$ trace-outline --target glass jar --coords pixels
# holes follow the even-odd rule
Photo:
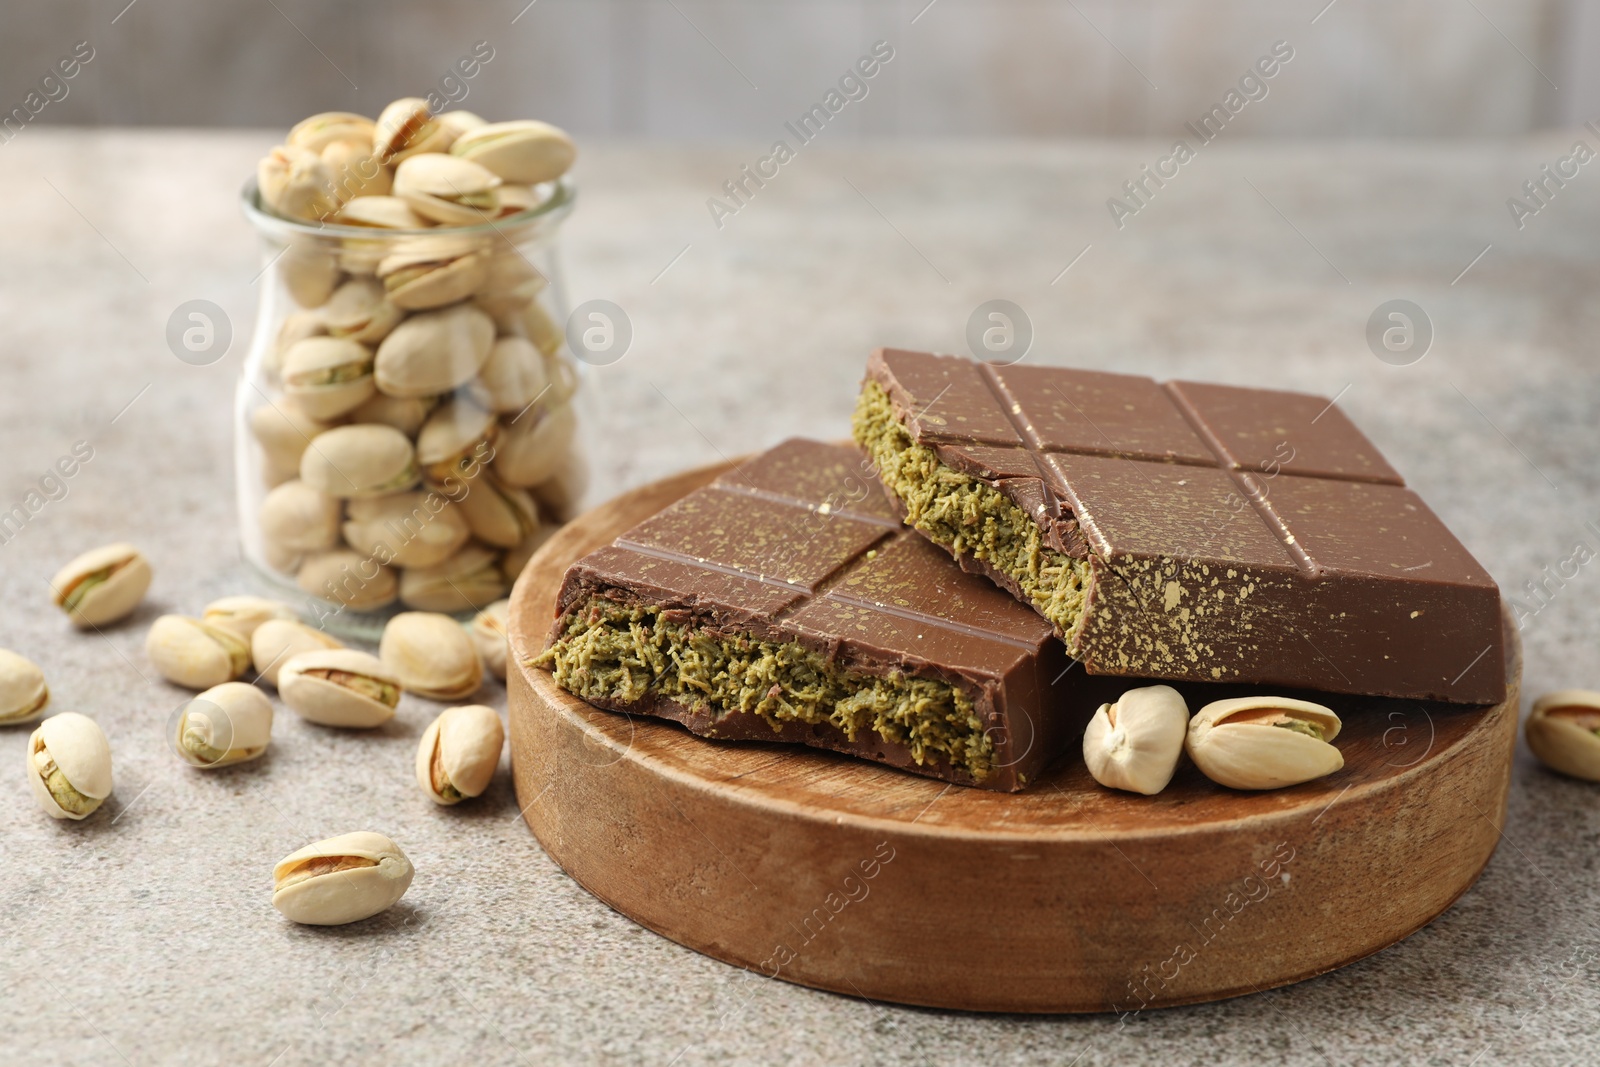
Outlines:
[[[253,181],[243,190],[244,211],[264,240],[259,314],[236,400],[236,471],[243,558],[265,593],[295,603],[312,622],[346,636],[374,639],[389,616],[402,609],[468,614],[506,595],[534,549],[577,510],[587,482],[572,403],[579,379],[561,327],[567,315],[556,237],[575,196],[565,181],[541,187],[535,207],[479,226],[396,230],[287,220],[264,207]]]

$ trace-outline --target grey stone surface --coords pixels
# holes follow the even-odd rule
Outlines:
[[[408,697],[395,723],[368,736],[322,730],[284,713],[267,759],[211,775],[184,768],[163,746],[162,727],[185,694],[157,679],[141,652],[149,619],[240,589],[231,469],[231,398],[254,314],[257,250],[234,196],[271,134],[28,133],[0,151],[0,512],[19,502],[75,440],[91,442],[95,457],[0,550],[0,640],[47,670],[57,710],[84,710],[105,725],[116,755],[116,794],[85,824],[54,824],[35,809],[21,777],[26,729],[0,733],[0,1061],[72,1064],[396,1062],[581,1063],[1020,1063],[1567,1064],[1600,1058],[1593,993],[1600,976],[1599,788],[1542,772],[1519,746],[1505,840],[1478,884],[1430,927],[1367,960],[1298,986],[1227,1002],[1116,1019],[995,1017],[895,1008],[754,979],[640,929],[591,898],[547,859],[520,820],[505,770],[479,803],[438,810],[412,784],[410,753],[435,706]],[[1600,179],[1587,168],[1519,232],[1504,200],[1572,142],[1572,135],[1509,142],[1212,144],[1118,231],[1104,204],[1164,143],[890,143],[867,152],[807,149],[719,231],[704,204],[751,154],[588,143],[580,164],[581,201],[564,237],[573,299],[609,298],[629,311],[636,337],[625,359],[589,375],[586,418],[598,461],[597,495],[796,434],[842,437],[866,350],[880,342],[961,351],[969,311],[994,296],[1022,304],[1035,325],[1034,360],[1342,393],[1342,403],[1513,595],[1526,601],[1527,690],[1600,683],[1594,565],[1535,603],[1521,592],[1600,521],[1596,434]],[[340,930],[294,928],[268,904],[271,863],[309,840],[355,828],[382,829],[404,845],[419,869],[413,890],[389,916]],[[146,547],[158,574],[145,609],[102,635],[74,633],[49,604],[47,576],[76,551],[122,537]],[[1362,337],[1369,312],[1395,296],[1419,302],[1437,326],[1432,352],[1409,368],[1379,363]],[[233,351],[209,368],[181,364],[162,339],[170,310],[194,297],[217,301],[236,327]],[[1334,923],[1361,923],[1334,901],[1306,901]]]

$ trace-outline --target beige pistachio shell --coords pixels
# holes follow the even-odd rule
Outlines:
[[[548,519],[562,523],[570,521],[577,514],[588,486],[588,470],[583,458],[577,450],[568,448],[564,458],[552,476],[534,486],[532,493],[540,505],[541,511]]]
[[[332,548],[338,542],[340,514],[339,500],[296,479],[282,484],[269,491],[261,504],[259,520],[268,555],[280,569],[294,570],[305,555]]]
[[[514,250],[495,249],[491,251],[486,271],[486,279],[473,301],[500,321],[503,315],[508,322],[514,321],[511,317],[520,314],[548,285],[548,279],[519,252]]]
[[[306,242],[290,245],[278,262],[278,272],[293,299],[303,308],[312,309],[321,307],[331,296],[341,274],[337,258],[327,249],[316,243]]]
[[[319,309],[295,311],[286,316],[280,327],[270,356],[268,369],[275,374],[280,374],[284,354],[297,342],[311,337],[328,336],[327,327]]]
[[[505,485],[491,473],[473,481],[457,502],[457,506],[473,536],[492,546],[509,549],[517,547],[538,533],[541,524],[539,510],[531,494],[526,490]]]
[[[312,488],[332,496],[344,498],[383,495],[410,489],[420,478],[411,441],[402,433],[389,426],[377,424],[359,424],[332,428],[317,436],[301,458],[301,481]]]
[[[298,476],[301,457],[312,438],[329,428],[328,424],[305,413],[291,401],[285,399],[276,403],[267,403],[252,412],[250,418],[251,431],[262,448],[263,474],[270,488]]]
[[[1189,724],[1188,708],[1181,694],[1169,686],[1161,685],[1133,689],[1123,693],[1115,703],[1102,704],[1087,726],[1082,743],[1086,766],[1096,781],[1109,788],[1151,795],[1159,793],[1170,783],[1182,755]]]
[[[397,596],[398,578],[391,568],[351,549],[341,548],[309,556],[302,564],[296,575],[297,585],[307,593],[358,611],[373,611],[391,604]]]
[[[472,129],[487,125],[486,121],[475,113],[461,109],[439,113],[435,117],[436,121],[451,131],[456,137]]]
[[[415,762],[416,777],[423,790],[435,803],[448,806],[481,795],[488,786],[497,768],[504,742],[504,729],[498,713],[492,708],[482,705],[467,705],[446,709],[428,726],[419,744]]]
[[[571,405],[564,405],[547,412],[537,405],[503,428],[495,443],[496,457],[492,468],[506,484],[521,487],[531,487],[549,479],[560,470],[570,449],[576,425]]]
[[[152,567],[140,551],[131,544],[119,542],[85,552],[62,567],[51,580],[55,603],[64,610],[75,625],[81,628],[94,628],[110,624],[128,615],[136,608],[148,589],[152,578]]]
[[[346,338],[319,336],[295,342],[284,355],[281,369],[284,391],[303,410],[315,418],[329,420],[340,418],[373,395],[376,388],[372,372],[373,354],[362,345]]]
[[[445,306],[470,297],[482,287],[488,275],[488,257],[476,242],[443,236],[414,238],[398,242],[393,250],[378,263],[376,273],[394,304],[408,310],[423,310]]]
[[[548,202],[557,190],[551,182],[534,185],[507,183],[502,185],[496,190],[500,205],[499,218],[505,219],[537,208]]]
[[[346,542],[359,553],[380,559],[387,558],[392,564],[403,567],[426,567],[441,563],[462,548],[471,536],[467,521],[447,497],[435,492],[417,491],[351,501],[343,530]]]
[[[453,125],[440,123],[436,121],[426,101],[420,98],[403,98],[390,103],[379,115],[373,137],[374,152],[383,163],[396,163],[418,153],[446,152],[459,133]]]
[[[388,195],[392,186],[392,171],[377,160],[373,153],[370,140],[341,140],[330,144],[320,152],[321,158],[330,171],[336,200],[342,204],[357,197]]]
[[[493,454],[492,443],[498,431],[496,417],[465,398],[453,398],[441,405],[428,417],[417,438],[416,458],[426,477],[439,484],[452,477],[472,479],[478,475],[485,459]]]
[[[1560,773],[1590,781],[1600,781],[1600,692],[1580,689],[1567,689],[1544,694],[1535,701],[1525,727],[1525,735],[1530,748],[1538,759]]]
[[[203,610],[201,621],[214,627],[230,631],[246,642],[250,641],[256,629],[263,624],[271,620],[295,619],[295,613],[289,606],[277,600],[249,595],[238,595],[220,598],[211,602]]]
[[[374,120],[358,114],[346,112],[325,112],[313,115],[296,124],[291,130],[286,140],[287,145],[319,153],[332,144],[341,141],[372,142],[375,132]]]
[[[479,404],[494,412],[516,415],[544,396],[550,385],[543,357],[532,342],[523,337],[507,336],[495,340],[489,357],[470,386],[471,394]]]
[[[558,352],[564,341],[564,331],[537,300],[520,310],[516,324],[517,329],[505,331],[528,337],[548,358]],[[555,376],[551,367],[553,381]]]
[[[395,397],[422,397],[450,392],[475,377],[490,355],[495,335],[493,320],[483,311],[467,303],[413,314],[393,330],[379,345],[374,369],[379,390]]]
[[[279,862],[274,869],[273,906],[293,922],[314,925],[339,925],[366,919],[389,908],[402,897],[413,880],[414,866],[397,845],[385,835],[371,832],[355,832],[321,841],[296,851]]]
[[[416,213],[437,223],[452,226],[468,226],[480,224],[495,218],[500,210],[496,190],[502,180],[478,164],[451,155],[423,154],[406,158],[397,166],[393,184],[393,194],[406,201]]]
[[[12,651],[0,649],[0,726],[20,724],[33,721],[42,715],[49,702],[49,692],[43,672],[37,665]]]
[[[403,688],[420,696],[440,700],[461,699],[477,691],[483,679],[483,668],[476,646],[462,625],[449,616],[426,612],[403,612],[391,618],[385,626],[379,645],[379,657],[400,681]]]
[[[1249,790],[1274,789],[1298,784],[1333,773],[1343,767],[1343,756],[1330,742],[1338,735],[1341,725],[1338,715],[1323,705],[1285,697],[1260,696],[1218,701],[1205,706],[1190,721],[1186,746],[1191,759],[1208,778],[1230,788]]]
[[[401,601],[409,607],[422,611],[449,613],[479,610],[505,595],[506,584],[498,566],[498,556],[492,551],[479,545],[468,545],[450,559],[434,567],[408,569],[402,572],[399,591]]]
[[[260,678],[276,688],[280,672],[287,661],[302,652],[319,651],[344,647],[341,642],[327,633],[297,621],[285,620],[271,620],[258,627],[250,639],[253,665]]]
[[[112,757],[109,743],[103,731],[94,720],[75,712],[64,712],[44,720],[31,734],[26,752],[28,781],[40,808],[55,819],[81,820],[97,809],[113,790]]]
[[[510,600],[502,598],[489,605],[476,615],[469,626],[469,632],[487,669],[503,681],[507,675],[509,612]]]
[[[513,586],[521,575],[534,555],[556,532],[556,526],[546,525],[536,534],[515,548],[507,551],[501,562],[501,571],[507,586]]]
[[[349,200],[341,209],[335,221],[343,225],[383,229],[406,230],[427,228],[431,223],[413,211],[405,201],[391,195],[368,195]]]
[[[263,202],[279,215],[293,219],[316,220],[331,216],[339,205],[334,194],[333,174],[317,153],[293,146],[279,145],[257,164],[257,183]]]
[[[164,615],[155,620],[146,638],[146,653],[151,662],[164,677],[178,685],[197,690],[203,690],[240,677],[250,667],[250,654],[247,642],[231,631],[186,616]]]
[[[369,345],[383,341],[404,317],[404,312],[390,301],[381,283],[370,277],[358,277],[350,279],[338,287],[322,310],[323,320],[330,335]]]
[[[462,133],[450,147],[451,155],[477,162],[507,182],[530,184],[556,180],[570,168],[576,158],[576,149],[570,137],[562,129],[533,119],[489,124]]]
[[[434,397],[393,397],[379,392],[350,413],[349,418],[354,423],[376,423],[390,426],[411,437],[416,435],[435,405]]]
[[[280,669],[277,688],[284,703],[303,718],[322,725],[357,728],[373,728],[393,718],[400,696],[400,681],[381,661],[367,653],[350,649],[303,652],[294,656]]]
[[[273,713],[271,702],[259,688],[242,682],[228,682],[205,690],[184,706],[177,718],[172,743],[179,757],[193,766],[208,769],[226,766],[259,758],[270,744]]]

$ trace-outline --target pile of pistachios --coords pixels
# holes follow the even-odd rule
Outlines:
[[[584,487],[584,468],[574,446],[576,374],[547,302],[549,281],[524,254],[537,236],[536,209],[550,201],[576,154],[570,138],[557,127],[534,121],[490,123],[464,110],[434,114],[420,97],[390,103],[375,120],[348,113],[323,113],[299,122],[257,168],[262,206],[301,225],[288,238],[276,268],[296,309],[283,317],[266,382],[249,417],[267,493],[258,510],[264,562],[312,594],[362,612],[399,602],[419,610],[449,613],[481,608],[501,597],[555,522],[566,521]]]

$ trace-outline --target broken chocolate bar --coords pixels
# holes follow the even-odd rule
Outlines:
[[[564,689],[602,708],[665,717],[707,737],[792,742],[844,752],[952,782],[1011,792],[1028,784],[1070,739],[1056,685],[1071,664],[1047,622],[987,581],[954,567],[944,553],[904,527],[873,482],[855,448],[796,439],[743,464],[574,564],[565,575],[549,644],[538,661]]]
[[[1488,574],[1337,407],[1322,397],[1053,367],[980,364],[956,357],[881,348],[871,358],[854,421],[855,435],[903,519],[971,571],[983,573],[1044,616],[1090,674],[1250,683],[1481,704],[1503,700],[1505,683],[1499,592]]]

